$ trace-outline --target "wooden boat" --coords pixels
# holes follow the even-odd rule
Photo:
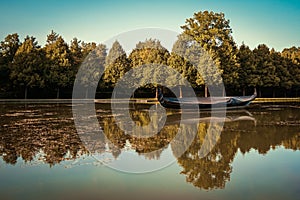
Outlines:
[[[238,109],[247,107],[256,97],[257,95],[256,90],[254,90],[254,94],[250,96],[243,96],[221,97],[199,97],[195,98],[187,97],[180,98],[168,97],[164,97],[161,89],[159,87],[158,92],[158,99],[161,105],[166,108],[185,109],[195,109],[195,106],[198,106],[200,110],[201,109]]]

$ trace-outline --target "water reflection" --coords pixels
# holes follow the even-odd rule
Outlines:
[[[75,159],[81,155],[87,153],[78,136],[75,132],[74,124],[72,122],[72,115],[69,111],[69,107],[59,106],[54,106],[42,105],[38,106],[30,105],[32,106],[14,105],[1,105],[1,113],[0,120],[1,118],[0,139],[0,155],[5,162],[9,164],[16,164],[18,159],[21,158],[26,162],[30,162],[34,160],[39,160],[49,164],[51,166],[61,162],[62,160]]]
[[[180,120],[180,112],[176,110],[168,110],[166,124],[158,134],[147,137],[135,137],[125,133],[117,124],[111,113],[109,104],[97,105],[97,117],[105,135],[101,140],[93,141],[92,137],[89,145],[94,145],[93,151],[88,151],[85,145],[80,139],[75,128],[70,105],[35,105],[1,104],[0,126],[0,155],[3,161],[7,164],[15,165],[20,159],[27,163],[39,161],[50,165],[50,166],[67,161],[75,161],[84,156],[104,154],[109,154],[116,160],[126,150],[131,149],[141,156],[145,156],[149,160],[160,159],[162,153],[168,146],[174,138],[179,128]],[[232,171],[232,163],[238,151],[244,154],[253,149],[262,154],[267,154],[269,150],[281,146],[287,149],[300,150],[300,115],[299,110],[290,108],[278,108],[276,109],[253,109],[249,111],[236,111],[227,113],[224,127],[221,135],[211,152],[202,159],[201,148],[206,148],[203,143],[209,124],[212,123],[211,128],[218,130],[218,118],[211,118],[209,113],[201,113],[201,116],[195,116],[191,111],[190,118],[182,122],[186,130],[199,121],[197,134],[188,150],[176,160],[182,168],[181,174],[186,175],[186,181],[199,188],[208,190],[218,188],[224,188],[226,183],[230,180],[230,175]],[[130,115],[137,125],[142,126],[148,125],[150,119],[148,110],[150,106],[144,105],[133,105]],[[184,144],[178,145],[172,142],[171,149],[175,156],[181,149],[185,148]],[[183,136],[191,137],[188,132]],[[156,127],[148,127],[155,129]]]

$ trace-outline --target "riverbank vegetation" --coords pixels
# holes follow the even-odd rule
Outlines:
[[[159,40],[149,38],[139,42],[133,50],[127,55],[118,40],[110,47],[92,42],[85,42],[75,38],[68,43],[58,33],[51,31],[47,36],[45,45],[41,47],[33,36],[28,36],[22,41],[17,33],[7,35],[0,44],[0,98],[71,98],[74,81],[78,70],[85,58],[92,52],[100,62],[106,61],[98,65],[104,65],[106,69],[98,84],[96,98],[109,98],[114,86],[123,75],[132,68],[147,64],[161,64],[170,66],[183,75],[191,84],[197,90],[206,96],[207,92],[203,78],[198,75],[192,63],[178,54],[187,35],[199,44],[205,51],[209,53],[222,76],[227,95],[245,95],[253,91],[254,87],[258,89],[258,97],[299,97],[298,91],[300,87],[300,47],[291,47],[278,51],[264,44],[260,44],[252,50],[245,44],[238,46],[234,40],[229,22],[223,13],[217,13],[204,11],[196,13],[181,26],[182,31],[174,45],[172,50],[168,50],[162,46]],[[149,86],[139,90],[140,96],[152,97],[155,92],[155,87]],[[205,70],[213,76],[214,71],[210,72],[210,68],[208,64]],[[86,79],[87,85],[90,79]]]

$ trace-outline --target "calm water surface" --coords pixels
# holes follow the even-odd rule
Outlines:
[[[139,157],[143,157],[148,162],[155,162],[160,160],[165,154],[169,156],[175,155],[179,150],[176,146],[168,145],[177,133],[179,126],[180,112],[175,110],[167,110],[167,119],[164,127],[157,135],[146,138],[138,138],[124,133],[116,123],[109,104],[96,104],[96,111],[98,120],[107,138],[96,143],[93,151],[89,151],[81,140],[75,129],[72,111],[72,105],[66,104],[0,104],[0,199],[79,199],[83,198],[106,199],[299,199],[300,192],[300,108],[296,106],[265,106],[227,113],[227,117],[221,136],[210,153],[203,158],[199,157],[199,151],[207,130],[210,119],[209,113],[201,113],[197,134],[187,151],[172,164],[155,172],[139,174],[133,174],[121,172],[109,168],[104,164],[120,159],[125,152],[129,151]],[[136,104],[131,106],[130,115],[138,126],[145,126],[149,124],[149,105]],[[195,122],[195,117],[192,113],[190,119],[185,122],[187,126]]]

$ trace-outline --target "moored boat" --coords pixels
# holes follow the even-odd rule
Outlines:
[[[173,97],[164,97],[164,96],[161,89],[159,87],[158,92],[158,99],[161,105],[166,108],[172,108],[181,109],[179,108],[186,109],[184,108],[189,109],[189,108],[194,109],[196,105],[197,106],[201,109],[238,109],[247,107],[256,97],[257,95],[256,90],[254,90],[254,94],[250,96],[242,96],[220,97],[196,97],[198,98],[190,97],[177,98]]]

